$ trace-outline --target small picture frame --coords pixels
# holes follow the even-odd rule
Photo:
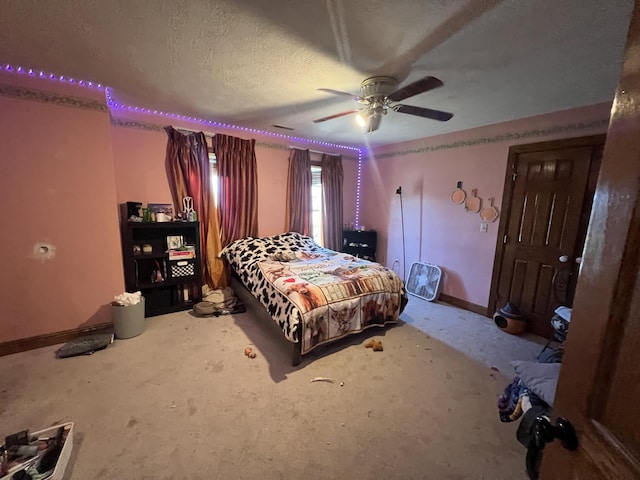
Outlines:
[[[167,217],[173,219],[174,214],[173,209],[173,205],[166,203],[148,203],[147,207],[152,215],[153,214],[156,218],[160,213]],[[169,219],[165,221],[170,221]]]
[[[184,244],[184,241],[183,236],[167,236],[167,246],[169,250],[174,250],[182,248]]]

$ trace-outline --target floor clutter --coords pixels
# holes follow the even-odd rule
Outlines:
[[[571,319],[571,307],[559,306],[550,320],[553,332],[544,346],[537,356],[535,361],[516,360],[511,362],[515,375],[498,399],[499,418],[503,422],[519,421],[516,438],[527,449],[526,462],[527,473],[530,479],[537,480],[540,461],[542,457],[544,445],[542,430],[540,426],[541,418],[549,422],[552,412],[555,393],[560,371],[564,344]],[[516,306],[507,303],[508,311],[500,311],[505,317],[516,312],[519,322],[519,313]],[[553,341],[558,342],[558,348],[550,347]],[[500,328],[508,333],[515,333],[504,328]],[[497,314],[493,318],[500,327],[496,318]]]
[[[221,289],[215,290],[209,288],[205,285],[203,289],[203,301],[194,305],[193,310],[193,314],[197,316],[206,317],[242,313],[246,312],[246,307],[237,297],[231,288],[227,287]]]
[[[370,339],[369,341],[364,344],[365,348],[372,348],[373,352],[384,351],[382,341],[377,340],[373,339]]]
[[[509,379],[498,372],[494,359],[484,365],[469,357],[483,350],[483,341],[474,327],[485,326],[487,343],[494,347],[501,341],[513,343],[521,356],[526,337],[503,334],[490,320],[444,305],[412,297],[402,323],[374,336],[351,337],[297,367],[291,367],[281,332],[249,308],[246,314],[199,317],[185,311],[156,317],[147,323],[144,334],[130,340],[115,342],[96,355],[51,362],[58,347],[48,347],[0,358],[0,377],[11,389],[0,389],[0,411],[5,435],[31,425],[35,416],[42,425],[56,425],[73,420],[80,431],[66,468],[66,478],[130,478],[130,468],[143,462],[149,478],[350,478],[416,479],[421,478],[490,478],[500,480],[522,478],[523,446],[514,440],[513,428],[505,428],[485,407],[493,403]],[[435,338],[449,330],[456,330],[455,341],[466,341],[463,355]],[[150,449],[145,439],[149,432],[161,432],[156,449]],[[72,438],[69,433],[56,467],[60,470]],[[372,456],[399,460],[372,464],[368,461]],[[534,360],[545,340],[532,346],[530,358]],[[189,438],[189,444],[179,444],[163,438]],[[46,376],[47,381],[31,381],[35,372]],[[211,424],[226,435],[211,436]],[[369,355],[364,346],[384,348]],[[433,326],[418,316],[428,316]],[[238,361],[240,351],[247,359]],[[493,441],[485,442],[488,431]],[[300,437],[300,431],[314,432]]]
[[[20,431],[6,436],[4,445],[0,446],[0,480],[62,480],[71,454],[73,439],[73,423],[69,422],[31,433],[27,430]]]

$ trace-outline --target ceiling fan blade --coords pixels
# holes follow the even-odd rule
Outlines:
[[[393,110],[397,112],[409,114],[440,121],[447,121],[454,117],[452,113],[420,107],[413,106],[407,105],[394,105]]]
[[[386,97],[392,101],[400,101],[413,96],[439,87],[443,85],[443,82],[435,77],[429,76],[412,83],[393,92]]]
[[[369,120],[367,124],[367,133],[370,133],[378,129],[380,125],[381,121],[381,115],[373,115],[369,117]]]
[[[339,91],[331,89],[322,88],[318,89],[318,90],[331,94],[341,96],[345,96],[349,97],[355,101],[359,101],[363,100],[362,97],[346,92]]]
[[[337,118],[355,113],[359,112],[359,110],[355,109],[351,110],[332,115],[325,117],[319,119],[313,120],[313,123],[318,123]]]

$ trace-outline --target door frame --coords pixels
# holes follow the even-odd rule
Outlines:
[[[606,134],[596,134],[587,136],[541,142],[529,144],[512,145],[509,149],[500,213],[500,218],[496,241],[496,247],[493,266],[487,316],[492,317],[497,307],[497,292],[504,255],[504,238],[511,212],[512,198],[514,187],[514,174],[517,170],[517,162],[520,154],[576,147],[591,146],[600,148],[600,155],[593,155],[585,195],[585,205],[589,205],[588,210],[583,206],[580,223],[580,232],[577,245],[584,245],[589,218],[599,171],[602,152],[606,139]]]

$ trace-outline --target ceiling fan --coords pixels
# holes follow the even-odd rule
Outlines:
[[[367,132],[373,132],[379,128],[382,116],[390,109],[396,112],[409,114],[440,121],[447,121],[453,117],[452,113],[420,107],[395,103],[405,99],[434,89],[443,85],[442,81],[432,76],[428,76],[398,89],[398,82],[395,78],[386,76],[375,76],[365,79],[361,84],[361,92],[359,96],[349,93],[330,89],[322,88],[320,90],[334,95],[347,96],[362,105],[360,108],[350,110],[314,120],[314,124],[352,114],[357,113],[356,119],[360,125],[367,128]]]

